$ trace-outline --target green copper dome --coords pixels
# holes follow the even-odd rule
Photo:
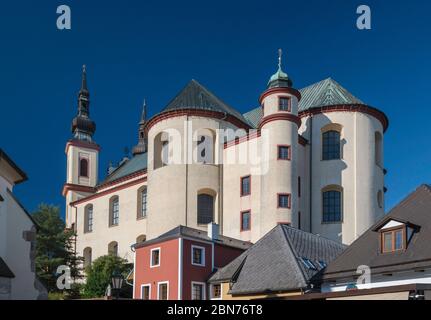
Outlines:
[[[281,67],[281,59],[282,53],[281,49],[279,49],[278,68],[277,72],[271,76],[271,77],[268,83],[268,88],[283,87],[292,87],[293,82],[292,81],[289,77],[287,73],[284,72]]]

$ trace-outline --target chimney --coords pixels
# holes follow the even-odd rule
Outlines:
[[[219,225],[215,223],[209,223],[208,226],[208,237],[213,240],[218,240],[219,236]]]

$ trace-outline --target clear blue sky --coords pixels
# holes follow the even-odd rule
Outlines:
[[[128,1],[2,1],[0,8],[0,104],[1,108],[0,145],[28,174],[30,180],[14,189],[30,212],[42,202],[65,206],[61,191],[66,174],[64,147],[70,136],[71,119],[75,116],[82,64],[87,64],[91,101],[91,116],[97,123],[96,141],[101,145],[100,174],[104,176],[108,162],[120,160],[125,146],[131,147],[136,143],[137,125],[143,98],[148,100],[150,114],[157,113],[192,77],[199,81],[229,104],[244,112],[256,106],[258,96],[264,89],[269,76],[276,70],[276,50],[280,47],[288,52],[285,69],[294,80],[295,87],[301,88],[330,76],[362,100],[386,113],[390,120],[390,126],[385,137],[385,165],[388,170],[386,204],[388,210],[421,183],[431,183],[430,108],[428,97],[431,91],[430,1],[320,1],[314,0],[292,1]],[[72,31],[56,30],[56,7],[66,3],[72,8]],[[359,31],[356,27],[356,7],[367,3],[372,9],[372,31]]]

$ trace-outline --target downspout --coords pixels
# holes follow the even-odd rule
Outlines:
[[[219,141],[219,145],[221,145],[221,151],[219,155],[219,165],[218,163],[219,171],[219,222],[220,234],[223,234],[223,179],[224,151],[224,138],[223,141]],[[224,117],[220,120],[225,121],[227,118],[227,114],[228,113],[224,112]],[[221,123],[219,121],[219,132],[220,134],[220,125]],[[223,133],[223,138],[225,137]],[[220,139],[220,135],[219,134],[219,139]]]
[[[313,178],[313,168],[312,164],[313,160],[313,149],[312,151],[313,143],[312,144],[313,136],[313,114],[311,114],[310,119],[310,128],[309,147],[310,145],[309,154],[309,189],[310,187],[309,194],[309,223],[310,229],[309,227],[309,232],[312,233],[312,221],[313,213],[312,215],[313,209],[312,207],[313,201],[312,202],[313,197],[313,187],[312,185],[313,181],[312,176]]]
[[[188,162],[189,144],[188,145],[189,139],[189,116],[187,113],[186,120],[186,141],[185,146],[186,144],[187,148],[185,151],[186,170],[185,185],[185,225],[188,226],[188,168],[189,165]]]

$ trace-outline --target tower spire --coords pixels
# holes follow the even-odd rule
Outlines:
[[[82,68],[82,77],[81,92],[88,92],[87,81],[86,65],[84,64]]]
[[[145,122],[146,121],[147,113],[147,106],[146,99],[144,99],[143,104],[141,118],[141,122]]]
[[[133,156],[147,152],[147,138],[145,132],[145,126],[147,122],[147,104],[146,99],[144,99],[142,109],[141,118],[139,123],[138,136],[138,143],[133,149]]]
[[[271,77],[268,83],[268,88],[279,87],[292,87],[292,81],[287,74],[282,69],[282,57],[283,53],[282,48],[278,49],[278,68],[277,72],[273,75]]]
[[[278,50],[278,69],[281,70],[282,62],[282,55],[283,53],[281,48],[279,49]]]

